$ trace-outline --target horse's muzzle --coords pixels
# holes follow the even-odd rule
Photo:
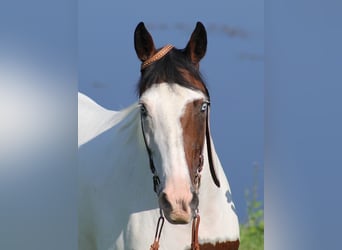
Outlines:
[[[188,224],[192,219],[196,209],[197,209],[198,205],[198,197],[196,193],[192,193],[190,197],[188,199],[184,198],[176,199],[172,199],[172,195],[170,198],[165,192],[162,192],[159,198],[159,204],[160,206],[163,211],[165,217],[170,223],[175,224]]]

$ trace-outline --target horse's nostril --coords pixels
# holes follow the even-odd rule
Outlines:
[[[163,208],[166,209],[171,209],[172,207],[170,201],[169,201],[166,193],[164,192],[163,192],[160,197],[160,201],[162,205],[163,203]]]

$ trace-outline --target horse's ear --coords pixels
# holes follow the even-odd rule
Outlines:
[[[152,37],[145,27],[144,23],[140,22],[137,26],[134,33],[134,44],[137,55],[139,59],[143,62],[152,56],[156,53],[156,51]]]
[[[203,58],[206,52],[207,44],[207,37],[206,30],[204,26],[201,22],[197,22],[196,26],[185,49],[185,51],[187,55],[191,60],[194,65],[198,67],[198,65],[199,61]]]

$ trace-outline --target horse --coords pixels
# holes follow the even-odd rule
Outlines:
[[[134,34],[134,46],[138,57],[141,61],[141,75],[137,87],[138,101],[120,111],[116,111],[105,109],[82,93],[78,93],[78,131],[79,179],[78,183],[79,250],[124,250],[167,249],[236,250],[239,246],[239,224],[229,184],[215,149],[210,132],[209,114],[210,108],[210,99],[208,90],[199,70],[199,63],[206,53],[207,43],[207,35],[204,25],[198,21],[185,48],[178,49],[171,45],[156,49],[151,35],[142,22],[137,25]]]

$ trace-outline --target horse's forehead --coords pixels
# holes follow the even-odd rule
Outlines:
[[[178,114],[182,114],[187,104],[195,100],[202,99],[206,98],[201,91],[190,89],[177,84],[161,83],[153,85],[148,89],[144,92],[140,99],[140,101],[148,105],[152,112],[170,112],[174,115]]]

